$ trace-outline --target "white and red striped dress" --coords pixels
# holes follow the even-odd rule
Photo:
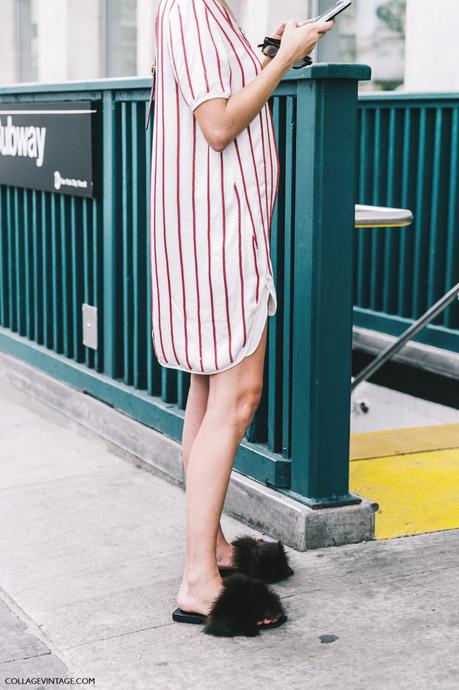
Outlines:
[[[152,336],[155,353],[161,365],[190,372],[210,374],[230,368],[254,351],[260,339],[267,316],[276,313],[277,303],[269,246],[271,221],[279,183],[279,160],[271,112],[267,103],[246,129],[221,152],[212,149],[204,137],[192,111],[200,104],[212,98],[227,98],[247,85],[262,69],[261,61],[240,27],[217,0],[161,0],[155,20],[156,54],[156,75],[151,190],[151,238]]]

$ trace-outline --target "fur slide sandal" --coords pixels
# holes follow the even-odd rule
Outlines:
[[[220,573],[222,577],[238,572],[260,579],[268,583],[273,583],[278,582],[294,574],[294,570],[289,566],[288,557],[281,541],[271,542],[249,536],[243,536],[231,542],[235,548],[234,565],[232,568],[220,568]]]
[[[172,613],[173,621],[187,623],[204,624],[203,633],[220,637],[249,636],[258,636],[261,629],[278,627],[285,622],[287,618],[278,595],[262,581],[237,573],[226,578],[223,583],[224,588],[213,604],[210,613],[206,616],[198,613],[188,612],[178,608]],[[277,621],[267,624],[258,622],[268,618],[273,619],[277,617]]]

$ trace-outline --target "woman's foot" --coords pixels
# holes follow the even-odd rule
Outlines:
[[[184,578],[178,593],[176,601],[179,608],[186,612],[192,612],[204,615],[208,615],[216,598],[220,595],[224,588],[223,581],[220,576],[207,578],[202,576],[197,578]],[[278,620],[278,615],[271,618],[266,617],[262,620],[257,621],[257,625],[268,625],[274,623]]]
[[[217,547],[216,558],[217,556],[217,566],[220,568],[226,568],[230,569],[234,567],[234,559],[235,547],[231,544],[225,541],[218,544]]]
[[[177,597],[177,604],[183,611],[199,613],[203,615],[208,615],[214,601],[219,595],[223,589],[223,579],[219,576],[207,578],[203,576],[195,578],[183,578]]]

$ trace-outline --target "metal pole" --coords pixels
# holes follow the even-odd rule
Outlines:
[[[353,379],[351,389],[353,392],[356,387],[366,380],[379,369],[412,338],[427,325],[451,303],[459,296],[459,282],[443,297],[415,322],[392,344],[384,350],[366,367]]]

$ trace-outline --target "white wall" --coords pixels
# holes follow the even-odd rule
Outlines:
[[[14,82],[16,77],[16,61],[15,38],[15,15],[14,0],[1,0],[0,42],[0,64],[1,68],[0,83],[7,84]]]
[[[68,37],[67,33],[68,19],[68,0],[61,0],[57,3],[53,0],[40,0],[37,9],[38,35],[38,69],[39,81],[65,81],[68,77],[68,55],[67,47]]]
[[[151,74],[150,70],[154,57],[154,21],[159,0],[137,0],[137,71],[138,75],[147,76]]]
[[[405,90],[414,91],[459,91],[459,0],[407,0],[405,83]]]
[[[79,79],[89,79],[103,76],[101,72],[100,37],[101,5],[99,0],[41,0],[38,4],[38,80],[44,82],[52,82]]]
[[[102,73],[103,67],[100,41],[102,12],[100,0],[71,0],[68,5],[66,34],[67,54],[67,79],[90,79],[106,76]]]
[[[264,36],[272,33],[281,22],[291,18],[300,19],[307,19],[310,15],[310,8],[312,3],[317,4],[318,0],[284,0],[284,2],[279,2],[279,0],[226,0],[240,24],[244,29],[250,42],[255,46],[263,40]]]
[[[284,0],[284,2],[279,2],[279,0],[243,0],[238,4],[232,0],[228,0],[228,4],[233,8],[234,13],[246,32],[250,42],[255,45],[263,40],[264,36],[273,32],[281,22],[291,18],[298,19],[307,19],[310,15],[310,4],[309,0]]]
[[[46,82],[104,77],[103,42],[103,4],[111,0],[37,0],[38,37],[38,80]],[[413,91],[459,91],[459,0],[407,0],[405,89]],[[317,13],[318,0],[228,0],[237,18],[246,31],[253,46],[275,28],[281,21],[290,17],[299,18],[310,16]],[[392,45],[388,35],[383,40],[375,58],[374,45],[371,35],[375,28],[367,18],[376,0],[359,0],[357,55],[358,61],[372,63],[375,78],[379,69],[378,63],[383,66],[386,79],[388,66],[393,65],[395,73],[400,63],[399,46]],[[154,48],[154,21],[158,0],[137,0],[137,75],[149,76]],[[15,0],[0,0],[2,8],[0,27],[0,83],[9,84],[16,79],[15,16]]]

